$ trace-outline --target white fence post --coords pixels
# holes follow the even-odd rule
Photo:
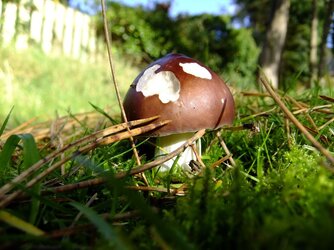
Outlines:
[[[98,42],[95,35],[95,29],[91,28],[90,27],[89,34],[89,38],[90,36],[89,40],[88,51],[91,56],[90,56],[93,61],[95,61],[97,58],[97,52],[96,54],[97,48],[97,42]]]
[[[50,52],[52,48],[53,32],[53,26],[55,18],[54,14],[55,9],[55,5],[53,1],[46,0],[45,3],[43,11],[44,20],[42,32],[42,48],[45,53],[49,53]]]
[[[61,48],[62,47],[62,43],[64,36],[64,29],[66,14],[66,10],[64,6],[62,4],[56,3],[55,18],[56,16],[54,29],[55,33],[55,37],[54,37],[56,46]]]
[[[15,29],[17,13],[17,5],[12,3],[7,3],[5,6],[4,14],[3,19],[4,17],[2,32],[3,44],[8,46],[14,37],[15,33]]]
[[[88,59],[88,55],[89,35],[90,20],[88,15],[84,15],[83,18],[82,23],[83,21],[82,31],[82,35],[81,44],[82,48],[81,55],[82,60],[86,61]]]
[[[73,48],[72,46],[73,55],[75,58],[79,58],[81,49],[82,30],[83,20],[83,14],[80,12],[76,11],[74,14],[74,21],[73,44]]]
[[[41,31],[42,33],[43,17],[42,13],[44,6],[44,0],[33,0],[34,7],[36,8],[32,13],[31,17],[30,28],[30,36],[32,40],[39,44],[41,42],[42,38]]]
[[[18,16],[16,29],[17,34],[16,39],[16,48],[21,50],[24,49],[28,48],[28,34],[26,29],[28,29],[30,22],[30,12],[26,7],[27,2],[28,4],[28,0],[21,0],[19,4],[18,5]]]
[[[72,44],[73,22],[74,10],[70,8],[67,8],[66,11],[64,36],[63,41],[63,50],[66,56],[71,54]]]
[[[2,0],[0,0],[0,19],[1,21],[2,12]],[[0,23],[0,31],[1,29],[1,22]]]
[[[0,45],[8,45],[15,39],[13,43],[17,49],[29,48],[29,39],[40,45],[45,53],[56,52],[84,60],[89,59],[95,59],[96,56],[97,44],[96,34],[91,17],[88,15],[50,0],[20,0],[18,4],[6,1],[0,0]],[[30,1],[32,2],[33,6],[29,5]]]

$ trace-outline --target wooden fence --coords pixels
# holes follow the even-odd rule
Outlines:
[[[68,56],[85,60],[89,58],[94,60],[97,53],[97,40],[91,16],[82,13],[78,11],[51,0],[21,0],[17,3],[0,0],[0,46],[14,45],[18,49],[24,49],[29,47],[29,45],[34,43],[40,45],[45,53],[62,53]]]

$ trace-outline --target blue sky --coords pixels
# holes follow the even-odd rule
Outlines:
[[[234,13],[235,9],[235,5],[233,4],[233,0],[173,0],[170,14],[173,18],[174,17],[181,13],[186,13],[192,15],[200,14],[202,13],[219,14]],[[146,7],[152,7],[154,1],[150,0],[118,0],[118,1],[132,6],[140,4]],[[164,2],[163,0],[160,2]]]
[[[235,9],[235,5],[233,4],[233,0],[172,0],[172,6],[170,12],[171,17],[175,17],[179,14],[184,13],[191,15],[206,13],[215,14],[230,14],[234,13]],[[93,14],[96,13],[96,0],[69,0],[69,5],[75,8],[78,8],[87,13]],[[154,0],[156,1],[148,0],[115,0],[130,6],[141,5],[149,8],[153,7],[155,1],[165,2],[162,0]]]

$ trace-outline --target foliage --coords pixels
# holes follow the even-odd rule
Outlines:
[[[114,2],[110,2],[107,14],[109,20],[111,20],[111,32],[114,44],[123,55],[134,60],[139,64],[143,62],[142,60],[148,62],[153,58],[157,58],[167,53],[172,49],[171,41],[166,41],[166,38],[173,30],[170,25],[172,24],[171,20],[166,17],[162,11],[150,11],[146,10],[141,7],[128,7]],[[103,23],[101,18],[99,15],[97,22],[97,31],[100,36],[104,36],[104,32]],[[162,30],[156,26],[165,27]],[[165,35],[161,35],[164,31]]]
[[[204,178],[195,179],[189,196],[179,201],[176,212],[175,224],[181,224],[188,237],[192,239],[199,249],[215,249],[223,247],[229,249],[267,249],[280,249],[284,248],[295,249],[300,247],[310,249],[318,247],[324,249],[331,246],[333,242],[329,232],[333,232],[334,224],[330,222],[333,218],[332,211],[334,203],[332,188],[333,182],[331,175],[325,170],[316,165],[318,157],[297,145],[285,153],[283,158],[280,162],[277,169],[271,171],[256,185],[243,176],[240,168],[228,171],[219,176],[220,185],[211,180],[217,179],[217,171],[207,171]]]
[[[246,29],[236,29],[232,27],[230,17],[224,16],[214,16],[205,14],[197,16],[180,18],[178,21],[179,32],[179,43],[178,51],[198,59],[204,62],[216,72],[223,72],[227,79],[237,74],[241,79],[250,81],[249,82],[256,80],[252,78],[256,69],[257,58],[259,51],[255,44],[250,32]],[[242,87],[247,86],[241,81],[236,83],[237,86]]]
[[[114,44],[124,56],[134,58],[138,64],[150,62],[171,52],[182,53],[206,63],[210,67],[219,74],[224,74],[224,78],[238,83],[241,87],[253,84],[254,80],[253,76],[256,69],[256,64],[259,51],[255,43],[249,30],[243,28],[237,29],[232,26],[231,18],[227,16],[217,16],[205,14],[196,16],[182,16],[172,19],[168,16],[168,9],[162,7],[158,4],[155,5],[154,9],[148,10],[141,7],[130,7],[111,2],[109,8],[108,17],[111,22],[111,31]],[[102,19],[98,23],[98,30],[101,36],[103,33],[103,28]]]
[[[238,6],[238,11],[236,14],[235,18],[245,26],[250,25],[252,28],[256,42],[257,44],[261,44],[264,38],[266,29],[268,25],[271,14],[271,5],[274,1],[266,0],[259,1],[249,0],[233,0]]]
[[[288,27],[284,50],[282,56],[282,62],[280,66],[280,77],[281,87],[284,89],[293,88],[297,83],[296,78],[299,82],[306,83],[309,81],[310,73],[309,65],[311,21],[310,17],[312,10],[312,1],[306,1],[291,0],[291,4]],[[271,15],[271,9],[275,1],[234,0],[240,8],[236,18],[246,23],[251,27],[258,46],[261,46]],[[322,26],[326,5],[325,0],[317,1],[318,7],[318,15],[319,27],[323,27]],[[318,29],[318,41],[322,40],[321,39],[322,30]]]
[[[309,73],[309,56],[310,50],[309,39],[311,30],[310,29],[311,25],[309,17],[307,17],[311,11],[312,6],[310,1],[306,3],[302,3],[299,1],[293,1],[290,8],[290,12],[291,14],[289,20],[288,30],[284,52],[282,56],[283,62],[281,66],[281,76],[283,87],[286,89],[290,87],[294,87],[297,74],[299,73],[298,80],[302,82],[307,82],[310,76]]]

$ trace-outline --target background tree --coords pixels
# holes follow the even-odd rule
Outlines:
[[[310,78],[309,85],[307,86],[311,87],[313,82],[316,80],[317,76],[317,72],[318,56],[317,54],[318,50],[317,51],[318,45],[318,7],[317,0],[312,0],[312,14],[311,25],[310,46],[310,58],[309,62],[310,66],[310,73],[311,77]]]
[[[289,17],[290,0],[275,0],[272,4],[271,20],[268,28],[267,29],[266,34],[261,53],[260,58],[260,65],[264,73],[268,78],[271,82],[274,88],[278,88],[279,80],[279,69],[281,61],[281,56],[286,37]]]
[[[333,23],[332,16],[333,18],[334,4],[334,0],[327,0],[325,6],[326,6],[325,10],[326,9],[324,17],[323,28],[321,42],[320,47],[320,51],[318,69],[318,76],[319,78],[323,77],[323,76],[326,71],[326,58],[325,54],[326,50],[327,38],[329,34],[331,24]]]
[[[235,0],[235,2],[239,7],[236,15],[236,19],[241,20],[244,24],[249,26],[253,31],[253,35],[258,45],[262,48],[259,63],[267,76],[271,80],[273,85],[277,88],[281,65],[281,57],[287,31],[289,16],[290,0],[267,0],[263,1],[259,0]]]
[[[281,85],[280,87],[286,90],[294,87],[298,84],[302,84],[307,88],[310,77],[309,59],[310,55],[310,45],[311,25],[312,1],[305,1],[291,0],[290,13],[291,13],[289,21],[286,42],[285,44],[280,67],[280,81]],[[320,8],[319,9],[319,15],[320,13]],[[318,5],[320,6],[318,1]]]
[[[310,79],[312,75],[310,62],[311,56],[311,51],[310,40],[311,42],[312,13],[317,12],[317,22],[318,20],[317,31],[313,30],[313,34],[317,33],[317,40],[321,41],[321,45],[316,47],[318,53],[312,52],[313,55],[320,55],[315,65],[320,73],[319,68],[326,69],[326,64],[323,60],[323,67],[319,63],[326,53],[326,43],[331,23],[333,22],[331,13],[333,13],[332,4],[333,0],[326,0],[308,1],[290,0],[290,12],[287,32],[279,69],[280,87],[284,89],[292,88],[299,83],[304,84],[304,86],[309,87]],[[275,0],[268,0],[264,1],[256,0],[234,0],[238,7],[238,11],[235,17],[253,30],[253,34],[258,46],[263,47],[263,42],[270,22],[266,21],[269,20],[270,7]],[[316,3],[316,11],[312,5]],[[264,12],[268,15],[265,20]],[[322,32],[322,30],[327,31],[328,32]],[[323,28],[324,26],[328,29]]]

